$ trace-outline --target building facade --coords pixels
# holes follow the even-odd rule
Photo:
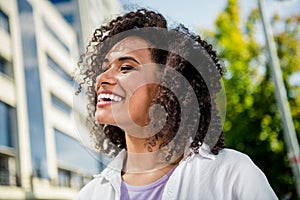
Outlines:
[[[99,173],[104,167],[102,158],[87,145],[89,139],[87,130],[84,125],[84,100],[74,96],[76,86],[71,77],[80,53],[92,30],[101,24],[105,18],[119,9],[116,1],[52,0],[0,0],[0,149],[0,199],[71,199],[85,183],[91,179],[93,173]],[[94,16],[98,16],[97,20],[93,21]],[[106,10],[102,13],[98,10]]]

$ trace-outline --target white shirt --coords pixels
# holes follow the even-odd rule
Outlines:
[[[210,151],[207,145],[203,144],[199,150],[199,154],[195,154],[191,150],[178,165],[166,184],[162,198],[164,200],[233,200],[237,199],[242,200],[269,200],[278,199],[269,184],[264,174],[251,160],[248,156],[235,150],[225,149],[221,150],[218,155],[213,155]],[[98,199],[113,200],[120,200],[121,174],[121,165],[126,154],[123,150],[114,160],[111,164],[98,175],[81,190],[75,200],[94,200]]]

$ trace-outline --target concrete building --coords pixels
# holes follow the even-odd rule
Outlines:
[[[86,147],[87,139],[83,135],[88,132],[84,125],[84,120],[74,120],[74,116],[83,118],[83,106],[73,106],[74,92],[74,84],[71,78],[73,68],[76,64],[81,49],[94,28],[100,25],[107,16],[119,10],[117,1],[54,0],[50,1],[42,0],[0,0],[0,199],[71,199],[86,182],[92,178],[92,174],[97,173],[102,170],[103,166],[102,158],[92,150]]]
[[[80,50],[87,43],[95,29],[97,28],[104,22],[108,19],[115,16],[115,15],[119,14],[120,8],[120,3],[116,0],[49,0],[54,4],[57,9],[63,16],[68,23],[71,24],[72,28],[76,31],[79,41]],[[76,14],[80,12],[80,15]]]

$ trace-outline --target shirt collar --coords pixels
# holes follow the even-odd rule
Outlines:
[[[215,157],[215,156],[217,156],[212,153],[210,148],[209,145],[208,145],[205,143],[203,143],[201,147],[199,149],[199,153],[202,157],[210,159],[215,160]]]
[[[215,160],[215,156],[212,152],[211,154],[211,150],[210,148],[207,144],[203,143],[199,148],[198,150],[198,154],[204,158],[211,159],[211,160]],[[193,159],[196,154],[192,148],[187,148],[184,153],[184,157],[183,157],[182,161],[186,160]]]

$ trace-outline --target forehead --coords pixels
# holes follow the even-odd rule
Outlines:
[[[122,55],[133,52],[139,50],[144,50],[150,47],[150,44],[145,40],[139,37],[133,36],[129,36],[131,37],[127,37],[115,44],[106,55],[105,58],[111,61]]]

